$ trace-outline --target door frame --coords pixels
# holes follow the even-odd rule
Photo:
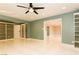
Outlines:
[[[44,36],[44,40],[47,40],[47,34],[46,36],[47,32],[46,29],[46,25],[45,25],[47,21],[59,20],[61,21],[61,44],[62,42],[62,18],[55,18],[57,19],[52,19],[44,21],[43,25],[44,23],[43,27],[44,33],[43,32]]]
[[[16,26],[21,26],[18,24],[14,24],[14,39],[18,39],[21,38],[20,33],[20,28],[18,28],[19,30],[19,38],[15,36],[16,32],[15,34],[16,30],[16,28],[15,30]]]

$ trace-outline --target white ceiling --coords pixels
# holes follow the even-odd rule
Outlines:
[[[37,6],[39,7],[43,6],[41,7],[45,7],[45,9],[39,10],[36,11],[40,14],[36,15],[36,14],[32,12],[33,13],[30,12],[27,14],[24,13],[28,10],[27,9],[18,7],[15,5],[23,5],[27,7],[28,7],[28,3],[17,3],[19,4],[15,3],[11,3],[13,4],[0,4],[0,14],[9,16],[17,18],[28,21],[32,21],[43,18],[51,16],[57,15],[68,12],[79,9],[79,4],[77,3],[67,3],[69,4],[65,3],[62,4],[58,3],[33,3],[33,5],[37,7]]]

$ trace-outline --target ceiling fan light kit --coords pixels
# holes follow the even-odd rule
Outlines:
[[[22,5],[17,5],[17,7],[25,8],[29,8],[28,9],[25,13],[26,14],[29,12],[35,12],[33,13],[37,14],[39,13],[35,10],[42,9],[44,9],[44,7],[34,7],[32,3],[29,3],[29,7],[21,6]]]
[[[30,7],[29,12],[33,12],[34,10],[31,8]]]

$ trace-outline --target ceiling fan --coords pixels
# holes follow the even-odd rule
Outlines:
[[[42,9],[44,9],[44,7],[34,7],[32,3],[29,3],[29,7],[21,6],[22,5],[17,5],[17,7],[25,8],[29,9],[25,12],[27,14],[29,12],[35,12],[33,13],[37,14],[39,13],[35,10]]]

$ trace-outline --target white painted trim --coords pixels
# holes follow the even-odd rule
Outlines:
[[[75,15],[79,14],[79,13],[73,13],[74,25],[73,27],[75,28],[75,20]],[[74,35],[73,33],[74,39],[74,41],[72,41],[73,46],[75,46],[75,29],[74,30]]]

